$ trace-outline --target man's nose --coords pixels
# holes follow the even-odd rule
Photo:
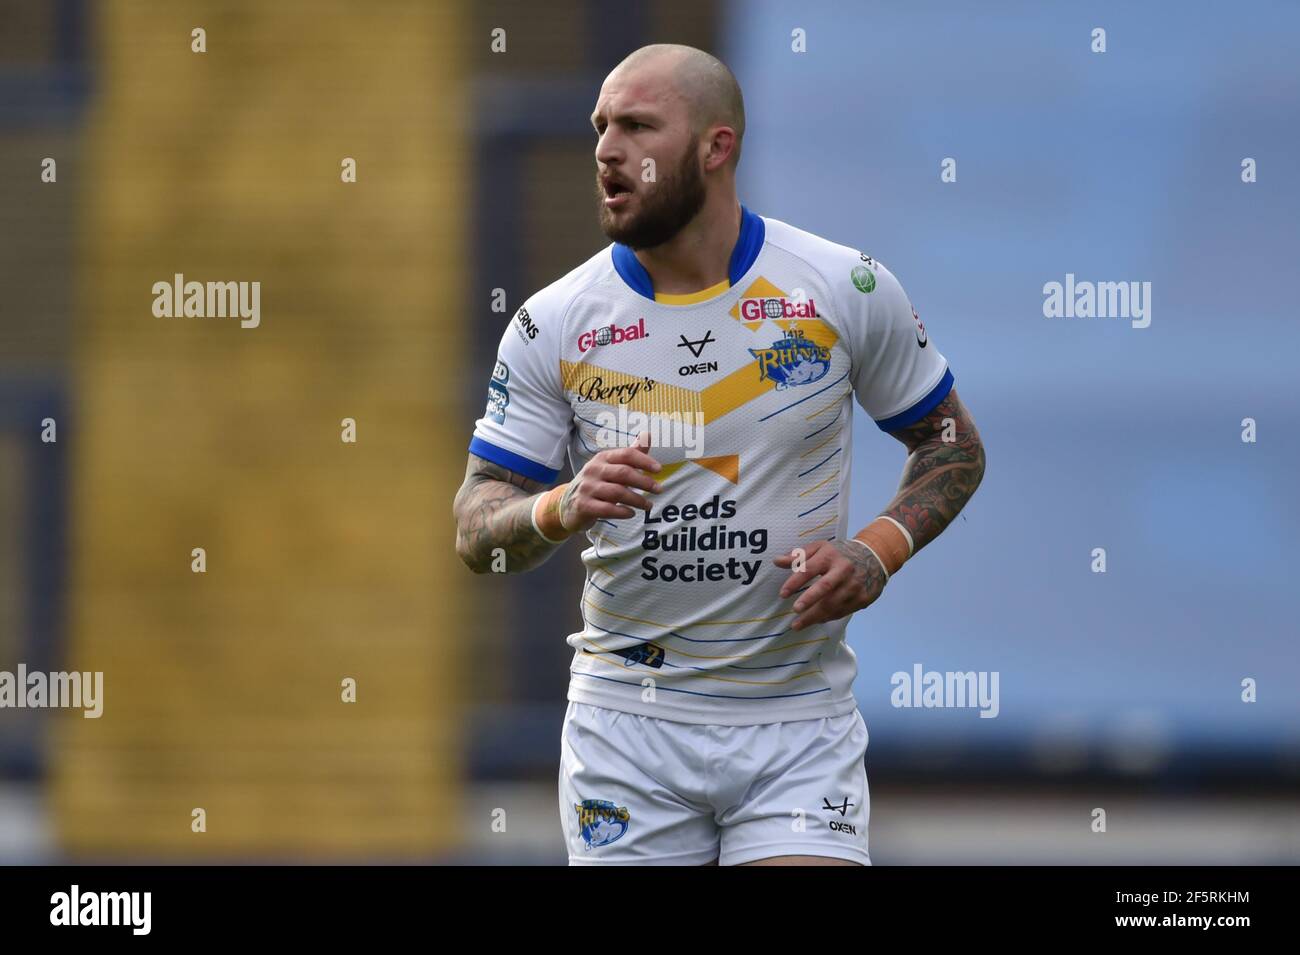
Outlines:
[[[624,156],[621,146],[611,127],[603,134],[598,139],[595,152],[595,157],[598,163],[604,166],[616,165],[623,160]]]

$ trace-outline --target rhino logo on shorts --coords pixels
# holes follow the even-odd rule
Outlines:
[[[616,806],[612,801],[588,799],[574,805],[577,814],[581,834],[588,850],[609,844],[618,839],[628,831],[630,819],[628,808]]]

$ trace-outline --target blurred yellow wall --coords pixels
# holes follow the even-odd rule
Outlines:
[[[73,422],[69,669],[105,671],[105,714],[99,721],[63,714],[56,725],[53,788],[64,849],[75,855],[417,857],[455,846],[461,793],[460,648],[470,627],[453,582],[465,575],[455,559],[449,500],[464,468],[465,425],[455,403],[464,320],[466,163],[461,82],[462,10],[458,2],[248,2],[95,4],[95,87],[80,193],[85,211]],[[261,327],[245,329],[234,319],[154,317],[152,284],[180,272],[187,280],[261,282]],[[339,182],[342,158],[357,159],[358,183]],[[191,549],[206,548],[207,573],[191,573]],[[357,419],[357,444],[339,440],[344,417]],[[206,29],[207,53],[191,52],[191,29]],[[341,702],[341,681],[357,680],[358,703]],[[191,832],[193,809],[207,811],[207,833]]]

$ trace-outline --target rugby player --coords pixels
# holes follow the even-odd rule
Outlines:
[[[574,651],[561,746],[559,805],[571,864],[869,864],[865,725],[851,691],[857,663],[844,638],[848,616],[876,601],[890,578],[954,519],[983,479],[985,456],[976,427],[953,386],[953,375],[894,275],[874,257],[748,210],[736,197],[735,176],[745,129],[743,99],[734,75],[713,56],[691,47],[655,44],[633,52],[604,80],[593,111],[598,216],[610,245],[524,302],[502,336],[484,414],[475,425],[464,484],[454,500],[458,553],[471,570],[524,572],[542,563],[573,535],[587,538],[581,627],[567,638]],[[908,449],[898,492],[867,527],[847,533],[853,404]],[[555,486],[566,457],[575,477]]]

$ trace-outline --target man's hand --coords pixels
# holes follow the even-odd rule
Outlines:
[[[780,589],[780,598],[786,599],[816,578],[815,582],[794,602],[794,610],[800,614],[791,625],[793,630],[844,617],[873,603],[883,590],[886,580],[883,568],[875,556],[864,546],[846,540],[826,541],[814,541],[804,550],[805,558],[803,571],[793,573]],[[789,568],[794,566],[795,552],[774,558],[776,567]]]
[[[983,479],[986,454],[972,418],[954,388],[930,413],[914,424],[890,433],[909,449],[899,492],[880,516],[890,518],[910,535],[909,557],[937,537],[957,515]],[[794,630],[846,616],[871,604],[879,597],[887,579],[881,562],[868,548],[850,540],[812,542],[805,550],[806,562],[802,573],[793,573],[781,588],[780,597],[784,600],[817,579],[793,604],[798,615],[792,625]],[[792,568],[794,563],[794,553],[775,558],[777,567]],[[890,554],[881,552],[882,559],[891,560]]]
[[[568,484],[559,503],[559,515],[564,528],[573,534],[589,528],[602,518],[622,519],[634,516],[636,508],[647,511],[652,507],[649,499],[632,489],[655,493],[662,492],[662,485],[642,471],[658,472],[661,468],[660,463],[648,454],[651,436],[648,432],[641,432],[633,445],[599,452],[590,459]]]
[[[571,482],[543,491],[545,485],[470,453],[465,478],[452,506],[457,528],[456,549],[463,562],[476,573],[499,572],[517,573],[536,567],[557,550],[559,540],[538,534],[537,516],[542,516],[561,538],[588,528],[601,518],[625,518],[636,514],[635,508],[649,509],[649,501],[631,488],[658,493],[663,487],[639,469],[659,472],[661,465],[647,453],[651,436],[644,431],[634,446],[598,452]]]

